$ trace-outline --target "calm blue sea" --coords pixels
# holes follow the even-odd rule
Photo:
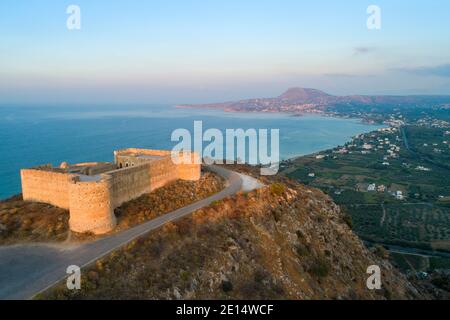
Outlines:
[[[147,106],[45,107],[0,107],[0,200],[21,192],[19,169],[47,163],[58,165],[63,161],[71,163],[90,161],[113,161],[113,150],[129,147],[137,147],[157,149],[170,149],[176,144],[170,140],[172,131],[178,128],[185,128],[192,131],[194,120],[202,120],[204,128],[233,129],[266,128],[280,129],[280,151],[282,159],[308,154],[343,144],[356,134],[371,131],[379,127],[364,124],[357,120],[341,119],[314,116],[298,117],[276,114],[261,114],[229,113],[213,110],[178,109],[172,106],[160,105]]]

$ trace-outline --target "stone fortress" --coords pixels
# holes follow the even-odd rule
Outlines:
[[[136,149],[131,148],[114,152],[114,163],[102,163],[98,162],[70,165],[64,162],[57,168],[47,165],[21,170],[23,200],[50,204],[70,211],[70,230],[81,233],[90,232],[97,234],[103,234],[113,230],[116,225],[116,218],[114,214],[114,209],[129,201],[179,179],[193,181],[200,180],[201,170],[200,160],[197,154],[185,152],[173,155],[171,151]]]

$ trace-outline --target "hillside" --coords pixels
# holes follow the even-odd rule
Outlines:
[[[366,95],[337,96],[328,94],[320,90],[308,88],[296,88],[289,89],[278,97],[270,98],[259,98],[228,102],[197,105],[183,105],[179,107],[221,109],[226,111],[243,112],[279,112],[302,113],[347,112],[352,111],[356,107],[370,107],[381,108],[385,106],[402,107],[430,107],[430,105],[436,105],[447,106],[450,102],[450,96],[386,96],[378,95],[374,96]]]
[[[70,293],[62,284],[41,295],[41,299],[253,299],[403,299],[423,298],[407,280],[385,260],[368,251],[347,225],[348,221],[331,199],[317,189],[310,189],[289,180],[275,181],[282,178],[265,178],[266,188],[246,194],[242,193],[213,204],[176,223],[170,224],[99,261],[83,272],[82,290]],[[366,288],[367,267],[375,264],[381,266],[383,290],[371,291]],[[246,167],[236,167],[249,173],[256,172]]]

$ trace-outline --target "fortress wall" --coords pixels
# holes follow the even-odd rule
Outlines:
[[[107,173],[107,175],[111,177],[113,206],[114,208],[118,207],[124,203],[151,191],[150,184],[150,174],[148,164],[140,165],[141,166],[130,167]]]
[[[184,153],[181,157],[181,159],[184,159],[184,163],[178,164],[176,165],[177,169],[177,174],[179,179],[191,181],[196,181],[200,179],[201,175],[201,168],[199,155],[196,153]]]
[[[89,176],[90,175],[96,175],[111,171],[116,170],[116,165],[114,164],[100,164],[88,169]]]
[[[178,179],[192,180],[196,180],[200,179],[201,170],[200,165],[175,165],[172,161],[171,157],[165,156],[163,158],[152,161],[148,161],[148,159],[139,159],[132,156],[122,155],[116,155],[116,161],[120,162],[127,161],[135,165],[107,173],[112,177],[112,186],[113,204],[114,208],[118,207],[128,201],[135,199],[144,194],[149,193],[165,185]],[[158,151],[159,154],[166,155],[171,152],[164,152]],[[156,155],[152,151],[146,154]],[[147,150],[136,150],[140,153]]]
[[[183,164],[181,165],[177,165],[177,167],[178,175],[179,179],[190,181],[198,181],[201,177],[201,169],[200,165],[189,165]]]
[[[69,184],[70,212],[70,220],[69,222],[71,230],[79,233],[90,232],[97,234],[103,234],[113,230],[116,225],[116,220],[113,209],[112,192],[112,178],[104,174],[98,181],[80,181],[80,177],[74,177]]]
[[[124,167],[128,164],[130,166],[134,165],[136,166],[151,162],[150,163],[151,168],[160,168],[161,171],[151,169],[151,178],[154,177],[152,181],[155,186],[152,190],[164,184],[164,181],[170,181],[173,179],[168,177],[173,173],[165,173],[164,170],[175,170],[178,179],[195,181],[200,179],[201,171],[200,158],[198,154],[194,152],[180,152],[177,156],[177,164],[173,163],[172,158],[173,154],[172,151],[139,149],[135,148],[130,148],[128,149],[120,150],[115,152],[115,160],[118,165]],[[144,155],[161,157],[161,159],[156,159],[152,161],[148,159],[136,157],[136,155]],[[168,163],[167,159],[170,159],[171,164]],[[181,159],[181,164],[178,163]],[[159,165],[154,163],[160,163]]]
[[[119,150],[114,153],[117,155],[124,155],[132,153],[138,154],[151,155],[165,157],[165,156],[169,156],[171,155],[171,151],[163,150],[157,150],[143,149],[133,148],[129,148],[127,149]]]
[[[143,165],[149,162],[148,159],[140,158],[134,156],[128,155],[117,155],[116,158],[116,163],[118,168],[124,168],[128,167],[135,166]]]
[[[69,209],[69,198],[68,193],[69,175],[65,173],[61,173],[42,170],[30,169],[25,169],[21,171],[22,189],[23,199],[27,201],[33,201],[47,203],[65,209]]]
[[[97,162],[81,162],[83,163],[79,163],[75,164],[69,166],[72,167],[79,167],[94,166],[101,165],[105,163]]]
[[[174,165],[170,157],[167,157],[160,160],[148,163],[150,182],[151,191],[162,187],[168,183],[172,182],[179,179],[176,165]]]
[[[117,166],[124,168],[128,166],[136,166],[145,164],[153,160],[142,157],[137,156],[139,155],[149,156],[153,156],[156,158],[152,161],[158,161],[166,157],[170,157],[171,153],[170,151],[156,150],[139,149],[132,148],[122,150],[118,151],[115,151],[115,161]]]
[[[95,176],[82,176],[60,172],[55,169],[27,169],[21,170],[23,196],[25,200],[47,203],[70,210],[70,229],[76,232],[93,232],[97,234],[107,233],[115,227],[116,221],[113,210],[124,203],[137,198],[142,195],[150,192],[178,179],[191,180],[200,180],[201,170],[200,164],[191,164],[191,160],[198,160],[198,156],[194,153],[185,153],[189,161],[185,164],[175,164],[172,159],[170,151],[127,149],[128,150],[115,152],[116,165],[119,161],[133,161],[131,166],[117,170],[115,165],[95,166],[91,169],[103,171],[110,168],[114,170]],[[147,155],[156,157],[138,157],[134,155]]]
[[[85,162],[87,163],[82,163],[71,165],[69,167],[69,172],[72,172],[76,174],[81,174],[93,176],[94,175],[98,175],[107,172],[112,171],[116,169],[116,164],[112,163],[100,162]]]

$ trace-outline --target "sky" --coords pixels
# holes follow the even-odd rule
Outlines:
[[[450,94],[450,0],[371,0],[318,0],[314,1],[296,0],[87,0],[0,0],[0,104],[21,104],[188,103],[215,102],[245,98],[277,96],[290,87],[317,88],[337,95],[358,94]],[[70,4],[80,7],[81,29],[72,31],[67,28],[67,8]],[[381,30],[367,29],[368,5],[377,5],[381,10]]]

